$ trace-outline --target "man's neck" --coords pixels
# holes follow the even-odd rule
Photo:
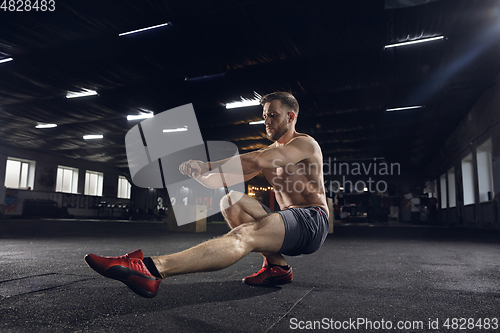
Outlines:
[[[275,140],[275,145],[278,146],[284,145],[286,144],[295,137],[296,132],[294,127],[291,127],[285,134],[276,141]]]

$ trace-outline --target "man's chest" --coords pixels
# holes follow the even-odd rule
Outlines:
[[[268,169],[262,170],[267,180],[272,184],[278,183],[282,183],[288,179],[300,178],[309,175],[312,171],[308,169],[306,164],[302,164],[298,163],[299,164],[292,164],[282,167],[272,169]]]

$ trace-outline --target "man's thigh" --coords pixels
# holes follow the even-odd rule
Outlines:
[[[262,206],[260,202],[243,193],[234,191],[225,196],[222,200],[221,205],[221,210],[226,210],[231,209],[234,204],[238,210],[236,211],[241,211],[245,215],[240,217],[245,220],[241,222],[247,222],[256,221],[268,215],[269,214]]]
[[[277,253],[281,249],[285,236],[285,228],[282,216],[276,212],[265,216],[255,222],[250,222],[253,226],[252,230],[248,239],[248,241],[254,252],[262,252]]]

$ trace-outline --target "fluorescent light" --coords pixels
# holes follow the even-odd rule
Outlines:
[[[250,125],[254,125],[263,124],[265,123],[265,120],[259,120],[261,121],[257,121],[249,122]]]
[[[153,118],[154,116],[154,114],[150,113],[152,114],[143,113],[145,114],[133,115],[127,115],[127,120],[137,120],[142,119]]]
[[[260,100],[258,99],[251,99],[253,100],[247,99],[242,99],[242,101],[232,102],[226,104],[226,109],[240,108],[243,107],[251,106],[255,106],[260,104]]]
[[[254,94],[255,98],[251,99],[247,99],[240,96],[241,100],[239,101],[231,102],[226,104],[226,109],[240,108],[243,107],[260,105],[260,101],[261,97],[259,94],[254,91]]]
[[[154,113],[152,111],[148,111],[148,112],[141,113],[138,115],[127,115],[127,120],[136,120],[143,119],[152,118],[154,117]]]
[[[426,38],[410,41],[399,43],[391,44],[384,46],[384,49],[395,47],[403,46],[413,44],[427,42],[444,39],[444,36],[438,36],[436,37]]]
[[[404,110],[415,109],[422,108],[425,106],[411,106],[407,107],[403,107],[397,108],[387,109],[385,110],[389,112],[392,111],[397,111]]]
[[[188,78],[189,77],[185,77],[185,81],[192,82],[205,81],[223,78],[224,77],[226,73],[221,73],[217,74],[209,75],[204,76]]]
[[[167,129],[165,129],[164,128],[163,133],[167,133],[178,132],[186,131],[189,129],[186,127],[182,127],[184,128]]]
[[[103,137],[103,135],[85,135],[84,134],[83,139],[87,140],[94,139],[102,139]]]
[[[57,127],[57,124],[39,124],[34,127],[38,129],[52,128]]]
[[[129,115],[127,116],[127,120],[137,120],[142,119],[153,118],[154,116],[154,112],[143,108],[139,108],[140,112],[140,114],[138,115]]]
[[[123,36],[127,35],[144,31],[161,27],[165,26],[170,25],[170,22],[169,22],[162,24],[153,26],[140,29],[124,33],[119,34],[119,36]]]
[[[78,92],[72,92],[68,91],[66,98],[72,98],[88,96],[97,95],[97,91],[86,89],[82,90],[84,91]]]
[[[2,59],[1,58],[0,63],[8,62],[13,60],[13,58],[4,58],[6,59]]]

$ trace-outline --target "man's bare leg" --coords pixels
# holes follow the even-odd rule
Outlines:
[[[242,224],[257,221],[270,214],[266,212],[258,201],[248,196],[238,192],[231,192],[222,199],[220,204],[221,206],[221,211],[226,221],[231,228],[232,229]],[[280,253],[260,252],[266,258],[268,263],[283,266],[287,265],[285,258]]]
[[[248,222],[236,227],[224,236],[210,240],[184,251],[174,254],[155,257],[151,257],[156,267],[163,278],[176,275],[200,272],[204,272],[218,270],[228,267],[238,261],[251,252],[277,253],[281,247],[285,235],[285,231],[281,216],[275,213],[262,217],[258,222]]]
[[[124,283],[135,292],[141,296],[150,298],[156,295],[161,281],[160,277],[164,278],[176,275],[217,270],[225,268],[233,264],[251,252],[270,253],[273,257],[280,249],[283,243],[285,235],[285,228],[281,214],[274,213],[264,215],[256,221],[243,223],[233,228],[230,232],[223,236],[206,242],[181,252],[162,256],[144,258],[141,250],[137,250],[120,257],[103,257],[92,254],[86,254],[85,260],[89,266],[100,274]],[[278,275],[272,273],[279,269],[273,268],[261,275],[255,280],[254,275],[244,278],[244,282],[251,285],[260,285],[264,283],[271,283],[280,284],[290,282],[293,277],[291,267],[286,274]]]

